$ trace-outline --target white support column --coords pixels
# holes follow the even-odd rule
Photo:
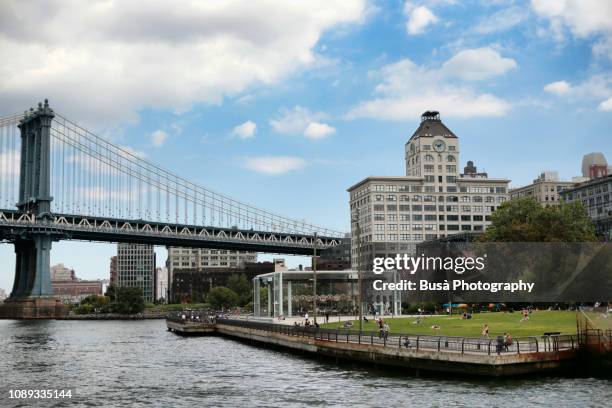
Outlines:
[[[279,292],[278,290],[279,296],[279,300],[278,298],[279,306],[279,316],[283,316],[283,274],[281,271],[279,274]]]
[[[287,283],[287,299],[288,303],[287,310],[287,317],[292,317],[292,285],[291,280],[288,280]]]
[[[273,291],[271,286],[268,282],[267,288],[268,292],[268,304],[267,317],[273,317],[273,308],[272,310],[273,305],[272,301]],[[273,287],[273,283],[272,281],[272,285]]]

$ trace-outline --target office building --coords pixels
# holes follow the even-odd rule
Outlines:
[[[558,204],[560,196],[559,197],[560,192],[575,185],[579,180],[575,179],[571,181],[561,181],[557,171],[544,171],[530,184],[522,187],[516,188],[510,190],[510,199],[515,199],[528,197],[532,198],[540,204],[545,206]]]
[[[213,287],[222,286],[227,286],[229,277],[235,274],[243,275],[250,283],[256,275],[277,271],[286,271],[287,269],[283,259],[275,259],[271,262],[243,263],[241,267],[237,268],[219,268],[197,269],[182,269],[175,272],[172,284],[172,300],[175,302],[187,303],[203,301],[208,293]]]
[[[78,279],[74,270],[61,263],[51,267],[51,285],[55,296],[58,296],[64,304],[77,303],[86,297],[91,295],[95,295],[99,296],[103,294],[103,282],[99,280],[86,280]]]
[[[51,275],[51,281],[71,281],[76,279],[74,270],[66,267],[62,262],[58,264],[50,267]]]
[[[173,288],[174,275],[178,272],[183,271],[191,271],[198,270],[203,271],[211,269],[229,270],[242,268],[245,263],[252,263],[257,262],[257,253],[253,252],[230,250],[191,248],[173,247],[168,247],[168,257],[166,263],[169,288]]]
[[[441,121],[439,112],[429,111],[422,115],[420,124],[405,145],[405,176],[377,176],[367,177],[349,188],[350,200],[352,242],[351,247],[352,267],[371,272],[373,258],[404,254],[414,255],[418,243],[452,234],[484,231],[490,223],[492,213],[509,198],[508,189],[509,180],[505,178],[492,178],[485,172],[479,172],[471,160],[461,173],[458,166],[460,162],[460,139]],[[391,306],[391,294],[371,294],[366,293],[366,300],[369,304],[382,303],[385,310]],[[380,302],[371,296],[381,296]],[[362,262],[358,263],[358,253]],[[371,286],[365,283],[364,288]]]
[[[156,271],[156,300],[162,300],[166,301],[168,298],[169,287],[168,286],[168,271],[166,267],[160,268],[158,267]]]
[[[117,281],[117,256],[112,256],[110,260],[110,284],[112,285],[116,285]]]
[[[593,152],[583,156],[582,165],[582,177],[589,179],[598,179],[612,173],[610,166],[609,167],[605,156],[600,152]]]
[[[593,179],[583,183],[578,184],[561,192],[561,197],[564,201],[569,203],[579,201],[583,204],[594,224],[596,233],[602,237],[607,241],[612,241],[612,174],[607,176],[607,171],[605,176]]]
[[[124,243],[119,243],[117,249],[117,269],[116,282],[118,287],[138,287],[142,289],[143,297],[146,302],[153,302],[156,298],[156,276],[156,262],[154,249],[153,245]]]
[[[346,234],[344,238],[342,238],[340,244],[334,247],[322,250],[318,254],[316,264],[318,270],[346,270],[351,269],[351,238],[350,234]]]

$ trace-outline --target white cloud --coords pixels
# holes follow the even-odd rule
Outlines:
[[[561,80],[562,81],[557,81],[547,84],[544,88],[545,91],[556,95],[562,95],[566,94],[570,92],[571,86],[567,81]]]
[[[249,120],[233,128],[232,135],[244,140],[244,139],[248,139],[254,137],[256,133],[257,129],[257,124]]]
[[[430,9],[424,6],[413,7],[408,1],[405,6],[405,12],[408,16],[408,20],[406,26],[407,33],[411,35],[416,35],[424,33],[430,25],[434,24],[440,20],[436,17]]]
[[[455,76],[465,80],[482,80],[501,75],[511,70],[516,68],[517,65],[514,59],[503,57],[495,50],[489,47],[463,50],[457,53],[443,64],[442,68],[445,73],[450,76]]]
[[[168,135],[164,130],[160,129],[158,129],[153,132],[150,137],[152,145],[155,147],[160,147],[164,144],[168,137]]]
[[[609,112],[612,111],[612,97],[611,97],[606,100],[600,103],[598,107],[601,111]]]
[[[587,78],[581,82],[571,84],[565,81],[559,81],[551,83],[545,86],[544,90],[563,98],[563,100],[573,103],[590,105],[594,102],[598,104],[599,110],[605,111],[608,109],[612,95],[612,74],[596,74]]]
[[[270,124],[275,131],[282,134],[295,135],[302,135],[308,138],[315,139],[323,138],[332,134],[335,132],[335,128],[321,121],[330,117],[322,112],[313,112],[306,108],[297,105],[291,110],[283,108],[279,111],[279,115],[274,119],[270,119]]]
[[[315,122],[311,122],[304,131],[304,135],[309,138],[314,139],[321,139],[335,133],[336,129],[324,123]]]
[[[608,0],[531,0],[531,5],[536,14],[549,22],[549,32],[557,42],[564,41],[563,31],[567,29],[577,38],[599,37],[598,41],[593,45],[593,51],[596,56],[605,56],[612,59],[612,2]]]
[[[48,97],[54,109],[82,122],[106,127],[137,120],[139,110],[149,108],[185,111],[197,103],[219,104],[228,96],[236,96],[253,86],[277,83],[298,70],[315,66],[319,58],[315,50],[320,37],[327,31],[362,22],[366,12],[365,0],[315,0],[304,2],[280,2],[269,0],[210,2],[169,2],[162,0],[113,2],[102,0],[42,3],[8,0],[3,3],[0,15],[0,55],[5,56],[0,67],[0,111],[22,111],[43,97]]]
[[[246,159],[244,166],[248,169],[258,172],[270,175],[276,175],[283,174],[288,172],[302,169],[307,164],[302,158],[287,156],[263,156],[261,157],[254,157]]]
[[[515,6],[503,9],[483,18],[474,28],[474,32],[482,34],[487,34],[506,31],[511,29],[525,20],[528,16],[528,12],[521,7]]]
[[[480,70],[477,75],[469,75],[464,71],[451,71],[452,64],[444,66],[438,69],[420,66],[408,59],[404,59],[384,67],[373,74],[381,78],[381,82],[375,88],[377,96],[370,100],[360,103],[345,115],[350,119],[366,117],[371,118],[393,120],[413,120],[421,115],[425,110],[438,110],[446,117],[459,117],[463,118],[487,116],[501,116],[507,113],[511,107],[510,103],[494,95],[484,92],[479,92],[471,86],[453,80],[453,78],[464,76],[471,79],[500,75],[507,70],[510,65],[506,61],[504,69],[484,64],[489,68]]]

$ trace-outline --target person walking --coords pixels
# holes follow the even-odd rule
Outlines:
[[[482,337],[487,338],[489,338],[489,329],[488,324],[484,324],[483,328],[481,333]]]
[[[388,323],[384,323],[383,330],[383,334],[385,342],[387,341],[390,329],[390,327]]]

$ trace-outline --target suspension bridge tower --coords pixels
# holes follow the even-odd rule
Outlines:
[[[14,243],[16,256],[15,279],[11,294],[0,307],[0,317],[18,319],[61,317],[67,313],[67,309],[53,294],[50,277],[50,254],[52,241],[60,237],[54,237],[52,228],[38,228],[14,238]],[[44,105],[40,102],[37,109],[30,109],[19,123],[21,142],[19,182],[19,200],[17,207],[19,211],[37,219],[38,223],[51,224],[50,165],[50,131],[54,113],[45,99]]]

